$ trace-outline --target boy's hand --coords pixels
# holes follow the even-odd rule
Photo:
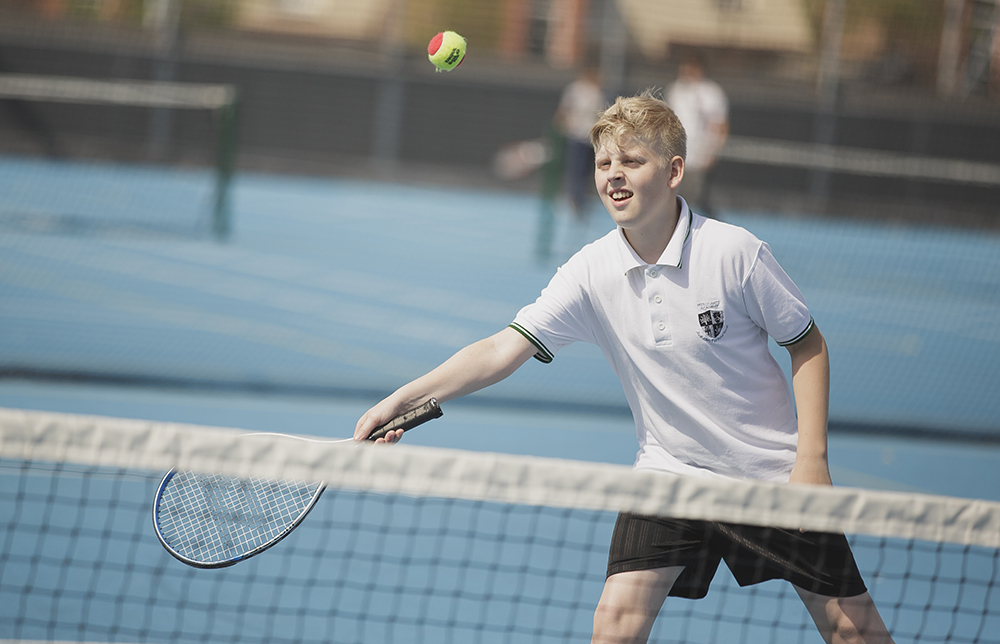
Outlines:
[[[390,443],[398,442],[404,432],[419,426],[431,420],[441,417],[443,412],[436,398],[431,397],[419,403],[415,402],[398,403],[399,397],[394,395],[381,402],[367,412],[357,423],[354,437],[355,441],[371,440],[375,442]]]
[[[361,442],[366,440],[369,435],[379,427],[396,417],[398,413],[384,400],[368,410],[358,421],[354,434],[354,440]],[[405,432],[401,429],[388,433],[382,438],[377,439],[374,443],[397,443]]]

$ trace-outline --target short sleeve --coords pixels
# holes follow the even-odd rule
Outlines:
[[[593,341],[593,335],[588,322],[592,316],[588,315],[589,305],[585,290],[569,265],[563,265],[535,301],[521,309],[510,326],[534,344],[538,350],[534,357],[540,361],[547,363],[552,361],[559,350],[577,341]]]
[[[743,284],[744,300],[749,317],[781,346],[787,346],[800,340],[813,328],[813,321],[803,296],[799,289],[775,259],[768,244],[761,242],[755,260]]]

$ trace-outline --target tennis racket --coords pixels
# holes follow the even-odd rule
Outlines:
[[[183,563],[200,568],[221,568],[230,566],[265,551],[280,541],[304,520],[325,489],[325,483],[266,479],[257,477],[246,478],[173,469],[166,474],[158,487],[153,508],[153,522],[157,538],[168,552]],[[373,441],[394,430],[408,430],[444,414],[434,398],[426,403],[397,417],[373,431],[367,439]]]

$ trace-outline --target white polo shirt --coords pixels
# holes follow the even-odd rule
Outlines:
[[[618,229],[582,249],[559,269],[537,300],[520,311],[511,325],[538,347],[537,359],[549,363],[560,349],[576,341],[598,344],[622,384],[635,421],[639,446],[635,467],[698,475],[718,475],[785,482],[794,464],[797,429],[790,386],[768,347],[768,334],[783,346],[801,340],[814,325],[801,293],[771,255],[770,248],[744,229],[692,214],[681,197],[682,212],[667,248],[655,264],[644,263]]]

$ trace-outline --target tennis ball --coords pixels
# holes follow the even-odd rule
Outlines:
[[[443,31],[432,38],[428,46],[428,59],[436,66],[438,71],[449,71],[460,65],[464,59],[466,51],[466,40],[454,31]]]

